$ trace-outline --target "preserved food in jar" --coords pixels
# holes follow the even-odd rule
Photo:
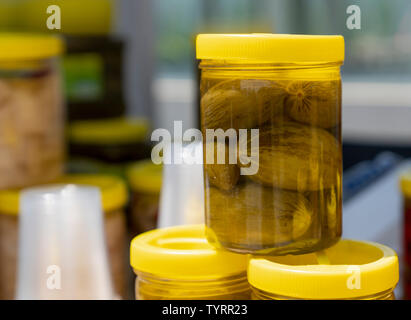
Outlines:
[[[64,141],[63,133],[64,125],[64,119],[58,59],[63,50],[63,46],[60,40],[54,37],[0,33],[0,151],[1,155],[0,164],[0,189],[24,187],[51,181],[59,177],[63,173]]]
[[[300,254],[324,249],[336,243],[341,235],[341,187],[342,165],[341,128],[341,86],[340,69],[344,56],[344,42],[341,36],[274,35],[268,34],[234,35],[205,35],[197,37],[197,58],[201,60],[201,121],[204,144],[205,206],[208,239],[214,244],[239,253],[266,254]]]

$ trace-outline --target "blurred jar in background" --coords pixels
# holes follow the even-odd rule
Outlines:
[[[68,119],[73,120],[103,118],[114,117],[123,115],[125,111],[123,92],[123,54],[124,44],[122,40],[110,34],[113,22],[113,1],[107,0],[70,0],[66,1],[40,0],[23,0],[20,5],[21,18],[19,22],[20,28],[24,30],[47,32],[58,32],[64,36],[67,43],[67,52],[63,60],[65,80],[65,90],[68,103]],[[61,12],[61,30],[48,30],[46,22],[52,13],[46,13],[49,5],[59,5]]]
[[[61,89],[59,58],[64,49],[63,41],[53,36],[12,33],[0,33],[0,176],[0,189],[30,186],[51,181],[59,177],[63,171],[64,145],[64,116]]]
[[[68,127],[68,137],[70,161],[69,164],[69,171],[76,173],[107,173],[125,176],[124,172],[125,168],[129,163],[150,157],[151,152],[151,148],[147,141],[149,125],[146,120],[138,118],[117,118],[113,119],[75,121]]]
[[[59,184],[74,184],[98,187],[100,189],[102,198],[102,207],[105,213],[104,217],[106,242],[111,271],[112,278],[115,291],[119,297],[126,298],[127,261],[126,217],[124,208],[127,202],[127,190],[124,182],[120,179],[112,176],[96,175],[70,175],[60,178],[55,182]],[[15,292],[18,249],[18,224],[19,202],[20,190],[10,190],[0,191],[0,259],[1,263],[0,272],[0,300],[7,299],[14,299]]]
[[[127,176],[130,187],[132,191],[131,219],[131,232],[132,236],[154,229],[157,225],[159,208],[160,195],[162,184],[162,166],[154,164],[151,160],[142,160],[130,166],[127,172]]]
[[[400,179],[400,184],[403,195],[404,217],[404,259],[405,265],[403,266],[404,274],[404,299],[411,299],[411,172],[403,174]]]

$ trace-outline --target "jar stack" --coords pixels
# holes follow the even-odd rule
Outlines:
[[[64,50],[63,40],[55,36],[5,33],[0,33],[0,210],[0,293],[0,299],[15,299],[18,247],[19,219],[19,197],[21,189],[50,184],[76,184],[92,186],[100,189],[102,198],[102,207],[105,213],[105,235],[114,288],[118,297],[126,297],[127,273],[126,242],[127,244],[126,220],[124,209],[128,196],[126,185],[121,179],[103,175],[78,175],[64,176],[65,156],[64,122],[64,107],[61,84],[60,57]]]
[[[344,59],[344,40],[342,36],[280,35],[269,34],[202,34],[197,37],[197,57],[200,61],[201,77],[201,123],[203,135],[206,226],[184,227],[186,234],[175,235],[176,229],[157,230],[135,238],[131,246],[131,263],[137,275],[136,298],[143,299],[192,298],[221,299],[200,287],[205,284],[199,280],[210,271],[224,266],[227,261],[211,260],[199,260],[200,247],[209,245],[210,255],[230,255],[235,262],[247,258],[247,278],[252,299],[394,299],[393,291],[398,281],[398,259],[394,251],[382,245],[366,242],[340,239],[342,232],[342,199],[341,88],[340,68]],[[229,285],[218,281],[240,275],[238,267],[230,273],[214,272],[210,278],[224,286],[226,292],[237,292]],[[159,250],[167,251],[174,274],[167,273],[165,260],[159,256]],[[196,294],[170,295],[170,291],[179,292],[184,287],[189,291],[195,287]],[[204,235],[193,240],[192,232],[195,228]]]
[[[0,192],[5,192],[12,188],[24,188],[50,182],[58,178],[63,174],[64,148],[64,115],[59,63],[60,57],[64,50],[63,42],[56,37],[30,34],[0,33],[0,184]],[[17,219],[8,215],[0,214],[0,259],[3,263],[0,269],[0,299],[12,299],[14,295],[15,263],[5,258],[10,254],[15,255],[17,248]],[[11,203],[1,201],[0,206],[6,207]]]

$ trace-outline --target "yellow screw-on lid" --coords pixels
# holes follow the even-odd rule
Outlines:
[[[399,270],[397,254],[391,249],[377,243],[348,240],[342,240],[334,246],[325,250],[325,254],[330,264],[318,264],[316,253],[301,255],[250,259],[248,270],[248,281],[253,287],[281,297],[288,297],[302,299],[345,299],[365,297],[377,294],[394,288],[399,280]]]
[[[403,173],[400,178],[400,185],[402,192],[406,198],[411,198],[411,171],[408,172],[404,173]]]
[[[50,31],[59,32],[70,35],[105,35],[109,33],[112,25],[112,5],[110,0],[66,0],[62,1],[48,0],[28,0],[20,2],[19,10],[21,17],[20,21],[21,25],[29,30]],[[51,6],[59,6],[61,15],[61,30],[49,30],[46,23],[55,11],[53,10],[48,13],[47,9]]]
[[[146,139],[148,132],[149,125],[147,120],[140,118],[117,118],[113,119],[93,120],[76,121],[68,129],[68,133],[70,142],[80,144],[94,144],[105,145],[109,143],[112,144],[122,144],[142,142]]]
[[[54,184],[73,184],[93,186],[100,188],[102,199],[102,207],[105,212],[109,212],[120,208],[124,206],[128,200],[128,195],[125,183],[121,179],[114,176],[102,175],[75,174],[73,175],[68,175],[56,180]],[[20,189],[16,189],[12,190],[8,190],[0,191],[0,214],[18,215],[19,211],[19,203]]]
[[[344,37],[336,35],[331,36],[323,35],[302,35],[280,34],[271,34],[257,33],[255,34],[201,34],[197,36],[197,59],[229,60],[282,63],[324,63],[337,62],[342,63],[344,59]]]
[[[236,254],[216,249],[208,243],[205,237],[205,225],[193,225],[191,226],[182,226],[159,229],[147,232],[136,237],[132,240],[130,250],[130,263],[135,271],[149,273],[156,276],[170,279],[187,280],[208,280],[221,278],[245,272],[247,267],[247,256]]]
[[[60,38],[55,36],[34,34],[16,33],[0,33],[0,61],[32,60],[45,59],[60,55],[64,52],[64,43]]]
[[[162,172],[163,166],[154,164],[151,160],[143,160],[135,163],[131,165],[127,171],[127,176],[131,187],[134,191],[148,193],[160,193],[162,185]]]

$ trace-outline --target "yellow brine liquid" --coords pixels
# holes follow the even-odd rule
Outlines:
[[[160,279],[154,276],[142,273],[137,273],[137,278],[135,288],[136,299],[139,300],[246,300],[250,299],[250,287],[247,281],[246,272],[235,276],[213,280],[184,281],[169,279]]]

